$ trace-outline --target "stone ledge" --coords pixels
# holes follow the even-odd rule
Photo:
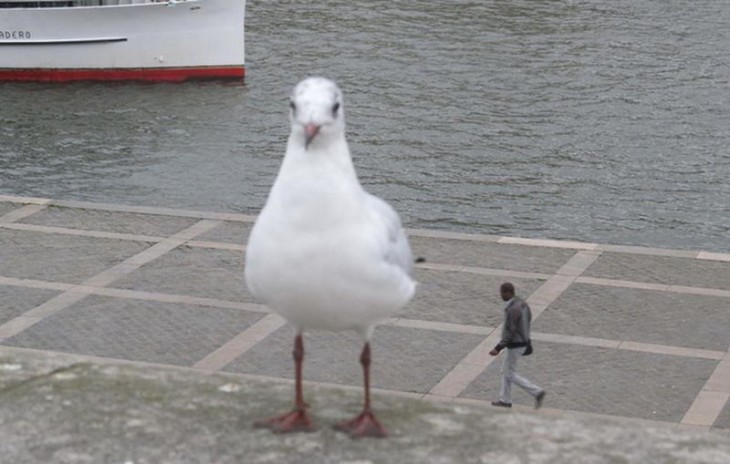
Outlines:
[[[42,353],[0,347],[0,454],[4,462],[43,463],[221,463],[491,463],[495,462],[564,463],[657,462],[706,463],[730,463],[730,435],[724,431],[707,432],[615,418],[542,414],[521,409],[506,411],[466,404],[419,401],[388,395],[375,395],[375,407],[392,436],[384,440],[353,440],[332,430],[329,426],[359,412],[361,395],[349,388],[330,388],[305,384],[305,394],[320,430],[310,434],[279,435],[251,428],[252,421],[286,410],[291,404],[291,385],[245,379],[240,376],[221,374],[208,375],[188,369],[163,368],[125,363],[93,363],[82,357]]]

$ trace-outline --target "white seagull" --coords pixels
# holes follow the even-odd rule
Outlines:
[[[366,192],[358,181],[345,137],[343,94],[334,82],[318,76],[302,80],[294,89],[290,104],[291,130],[284,159],[268,198],[251,232],[246,250],[245,275],[247,285],[252,294],[290,322],[297,330],[294,347],[296,376],[295,391],[295,409],[291,413],[256,423],[278,432],[308,431],[313,429],[302,394],[303,331],[308,329],[353,330],[363,335],[364,345],[360,358],[364,376],[364,409],[357,417],[335,427],[355,437],[368,436],[383,437],[386,433],[371,411],[369,390],[370,338],[377,322],[392,315],[406,304],[414,295],[416,284],[412,277],[412,257],[409,244],[397,213],[384,201]]]

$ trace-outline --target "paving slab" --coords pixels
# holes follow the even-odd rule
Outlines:
[[[603,348],[540,342],[535,344],[535,354],[519,359],[518,371],[549,392],[546,404],[554,408],[662,421],[679,422],[719,362],[712,360],[687,358],[649,353],[623,351]],[[484,372],[473,381],[461,396],[465,398],[497,400],[500,382],[501,357],[487,367]],[[517,386],[512,388],[515,403],[532,407],[534,400]]]
[[[250,232],[253,226],[253,223],[243,222],[238,222],[226,221],[217,227],[197,237],[196,240],[211,241],[243,245],[247,243]]]
[[[45,319],[32,327],[5,341],[4,345],[130,360],[186,366],[192,365],[261,318],[264,314],[240,310],[103,297],[91,295]]]
[[[585,272],[585,276],[653,283],[730,290],[730,262],[682,258],[667,256],[655,256],[639,254],[604,252],[599,257]]]
[[[726,402],[724,407],[720,413],[714,424],[714,428],[715,427],[726,430],[730,430],[730,400]]]
[[[194,224],[197,220],[193,218],[163,216],[91,209],[50,206],[41,211],[18,221],[20,223],[77,229],[131,234],[136,235],[161,236],[166,237],[182,230]]]
[[[683,294],[640,289],[605,287],[576,283],[564,292],[534,323],[534,330],[541,332],[658,344],[701,349],[727,351],[730,347],[728,332],[730,325],[730,300],[721,297]]]
[[[123,241],[104,238],[62,235],[0,228],[0,275],[4,277],[13,277],[71,283],[79,283],[117,264],[149,247],[152,243]]]
[[[10,286],[4,286],[0,285],[0,325],[19,316],[59,294],[59,291],[38,289],[34,289]]]
[[[242,252],[233,250],[203,249],[186,246],[181,246],[171,251],[114,282],[115,287],[120,288],[153,292],[171,293],[201,297],[251,302],[256,300],[248,293],[244,279],[243,267],[244,259]]]
[[[0,216],[4,215],[22,206],[15,203],[7,202],[0,202]]]
[[[555,272],[575,254],[576,250],[507,244],[500,244],[492,242],[411,236],[410,241],[415,256],[424,257],[427,262],[451,264],[516,271],[542,273]]]
[[[330,429],[330,425],[350,417],[361,407],[358,392],[314,386],[308,390],[311,414],[319,427],[314,433],[279,435],[251,427],[254,420],[288,409],[291,403],[291,385],[257,381],[229,375],[200,375],[192,371],[118,364],[97,364],[80,358],[16,352],[0,348],[0,366],[12,366],[17,377],[0,388],[0,454],[5,462],[32,464],[131,463],[139,464],[318,463],[487,463],[492,462],[569,463],[613,463],[618,462],[717,463],[730,461],[730,435],[678,430],[669,427],[607,418],[555,416],[501,411],[475,406],[417,401],[375,394],[374,406],[391,433],[390,438],[353,440]]]
[[[499,286],[508,279],[514,284],[518,293],[522,295],[530,295],[545,281],[540,279],[526,279],[501,277],[462,272],[439,271],[426,269],[417,269],[414,276],[418,282],[417,292],[413,302],[404,308],[398,315],[405,318],[463,324],[469,324],[495,327],[502,322],[503,314],[495,303],[495,298],[499,291]]]
[[[426,393],[447,373],[451,366],[473,349],[484,338],[478,335],[388,326],[379,326],[371,340],[372,360],[371,382],[374,387],[400,391]],[[335,333],[313,331],[304,333],[305,354],[304,378],[312,381],[362,386],[362,370],[359,359],[363,344],[362,338],[354,333],[347,332]],[[227,372],[250,373],[290,379],[294,376],[292,353],[295,330],[290,326],[284,326],[225,368]]]

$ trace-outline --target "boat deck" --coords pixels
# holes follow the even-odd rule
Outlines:
[[[498,284],[510,280],[533,307],[535,354],[521,361],[520,371],[549,391],[542,413],[564,417],[590,415],[628,417],[687,428],[730,430],[730,254],[463,234],[429,230],[410,230],[414,254],[427,260],[415,268],[420,285],[415,300],[399,315],[378,327],[373,338],[373,385],[381,394],[469,404],[488,404],[498,394],[499,366],[488,353],[499,338],[502,305],[498,297]],[[253,299],[243,282],[243,254],[254,216],[0,196],[0,356],[16,353],[72,353],[97,362],[176,366],[190,372],[224,372],[243,379],[264,379],[287,383],[293,375],[291,356],[292,328]],[[362,384],[358,356],[361,346],[356,334],[306,333],[305,384],[357,389]],[[531,398],[517,390],[515,410],[532,408]]]

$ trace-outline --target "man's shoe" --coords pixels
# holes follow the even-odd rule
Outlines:
[[[543,389],[535,398],[535,409],[539,409],[542,407],[543,401],[546,395],[546,393]]]
[[[512,407],[512,403],[508,403],[504,402],[500,401],[493,401],[490,403],[494,406],[499,407],[510,408]]]

